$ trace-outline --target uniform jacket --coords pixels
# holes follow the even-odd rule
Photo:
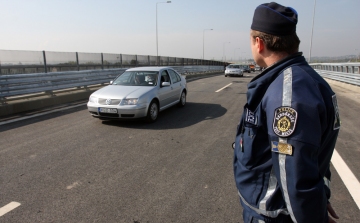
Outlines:
[[[330,160],[334,149],[340,126],[340,122],[337,103],[335,94],[325,80],[315,71],[310,67],[301,53],[297,53],[280,61],[266,69],[248,84],[247,100],[237,131],[234,150],[234,171],[235,181],[243,208],[253,216],[261,220],[272,219],[276,220],[281,214],[290,215],[293,222],[302,223],[317,223],[328,222],[327,203],[330,196],[329,182],[330,178]]]

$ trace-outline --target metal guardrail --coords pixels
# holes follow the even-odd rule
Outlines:
[[[57,90],[61,90],[75,88],[87,88],[88,86],[108,83],[129,68],[122,68],[120,69],[94,70],[61,72],[47,73],[0,75],[0,102],[5,103],[10,97],[23,95],[23,96],[40,93],[52,94]],[[223,71],[223,66],[172,66],[176,71],[183,75],[188,74],[217,71]]]
[[[336,72],[353,73],[360,74],[360,63],[354,62],[356,63],[347,62],[349,63],[311,63],[310,66],[312,66],[314,69],[332,71]]]
[[[341,72],[332,71],[315,69],[322,77],[338,81],[354,85],[359,86],[360,86],[360,74],[356,74]]]
[[[322,77],[342,82],[358,86],[360,86],[360,63],[354,62],[356,63],[347,62],[349,63],[311,63],[310,66],[314,68]]]

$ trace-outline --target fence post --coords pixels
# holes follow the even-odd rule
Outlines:
[[[76,59],[77,69],[79,72],[79,65],[78,52],[76,52]]]
[[[101,58],[102,70],[104,70],[103,56],[103,53],[101,53]]]
[[[121,53],[119,57],[120,61],[120,68],[122,68],[122,55]]]
[[[137,55],[135,55],[135,67],[139,66],[138,65],[138,62]]]
[[[46,58],[45,51],[43,51],[43,55],[44,67],[44,72],[47,73],[47,69]]]

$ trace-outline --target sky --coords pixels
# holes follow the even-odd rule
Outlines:
[[[249,33],[254,11],[257,6],[268,2],[261,0],[173,0],[169,3],[159,0],[0,0],[1,11],[0,16],[1,25],[0,44],[0,50],[50,51],[63,52],[106,53],[161,56],[217,60],[240,60],[252,58],[250,47]],[[301,41],[300,48],[306,58],[321,56],[338,57],[348,55],[360,55],[360,0],[279,0],[277,3],[294,8],[299,13],[297,29],[297,33]]]

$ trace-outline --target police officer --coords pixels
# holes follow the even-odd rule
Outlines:
[[[334,149],[340,126],[340,121],[336,96],[326,81],[315,71],[311,68],[298,50],[300,41],[296,33],[296,26],[298,19],[298,13],[292,8],[272,2],[259,5],[255,10],[250,32],[251,51],[256,64],[267,68],[248,83],[247,99],[237,131],[234,147],[234,176],[243,209],[243,218],[245,223],[254,222],[263,222],[270,223],[274,222],[319,223],[335,222],[332,218],[338,218],[329,203],[330,195],[330,160]]]

